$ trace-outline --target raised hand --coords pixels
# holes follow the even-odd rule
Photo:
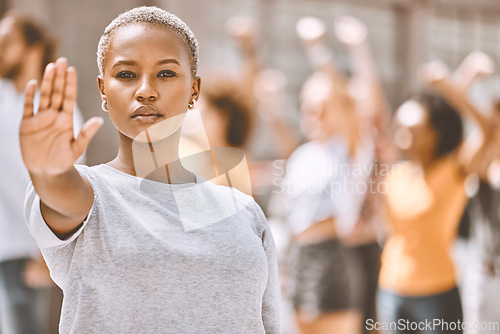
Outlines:
[[[321,71],[328,74],[334,82],[340,82],[344,80],[333,64],[333,58],[331,50],[327,46],[324,41],[326,32],[326,27],[322,20],[315,17],[306,16],[299,19],[296,25],[296,30],[298,37],[302,40],[310,63],[317,71]]]
[[[31,174],[44,175],[57,175],[62,174],[69,170],[77,159],[84,151],[103,122],[102,118],[95,117],[86,122],[77,138],[74,138],[73,129],[73,114],[77,93],[77,74],[75,69],[67,66],[67,59],[60,58],[54,63],[47,64],[41,84],[40,101],[38,112],[34,114],[33,100],[36,88],[36,81],[32,80],[26,85],[23,119],[20,126],[20,139],[21,149],[25,165]]]
[[[320,19],[313,17],[302,17],[297,23],[296,27],[296,31],[299,37],[305,44],[312,45],[318,43],[324,44],[323,40],[326,32],[326,28],[324,24]]]
[[[467,56],[464,60],[468,67],[479,76],[488,76],[494,74],[495,67],[493,59],[488,55],[480,51],[474,51],[467,55]]]
[[[257,31],[257,27],[256,22],[252,19],[248,17],[232,17],[226,22],[225,26],[225,30],[228,35],[233,38],[240,42],[243,48],[252,48],[254,47]]]
[[[345,16],[340,18],[335,22],[334,27],[334,31],[339,40],[348,45],[358,45],[362,43],[366,40],[367,34],[367,30],[365,24],[361,21],[354,17],[349,16]]]
[[[423,65],[419,69],[419,76],[422,81],[432,87],[439,89],[443,84],[448,83],[449,74],[449,70],[445,63],[440,60],[434,60]]]

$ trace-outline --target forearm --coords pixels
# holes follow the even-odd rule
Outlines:
[[[494,62],[492,58],[486,54],[479,51],[474,51],[467,55],[463,61],[460,64],[453,74],[453,82],[456,87],[462,92],[466,92],[475,79],[481,77],[493,75],[495,67]]]
[[[477,123],[481,129],[485,140],[488,140],[489,135],[490,135],[488,119],[471,103],[462,91],[458,88],[454,86],[445,79],[440,85],[439,90],[444,97],[453,105],[454,105],[457,111],[465,115],[473,118]]]
[[[354,68],[355,76],[359,79],[366,85],[368,94],[367,98],[370,102],[370,104],[377,114],[377,116],[388,117],[388,112],[389,108],[382,84],[373,60],[370,49],[367,43],[365,42],[357,45],[348,45],[349,52],[354,64]]]
[[[247,99],[250,104],[252,111],[255,111],[257,107],[257,103],[256,98],[254,93],[254,89],[257,79],[259,69],[259,65],[255,50],[254,50],[253,46],[247,46],[243,45],[241,49],[242,54],[241,71],[242,76],[243,74],[242,87],[241,91],[246,95]]]
[[[453,80],[458,89],[462,92],[466,92],[472,83],[476,78],[477,77],[477,73],[475,73],[466,68],[462,68],[462,66],[460,66],[455,72],[453,76]]]
[[[241,50],[242,56],[242,67],[243,73],[248,81],[253,84],[258,73],[260,69],[257,53],[253,45],[249,45],[245,46],[242,46]]]
[[[486,156],[486,149],[492,138],[492,132],[488,120],[468,99],[463,91],[453,85],[445,79],[442,79],[436,87],[438,90],[449,103],[454,106],[457,111],[463,115],[468,116],[474,119],[478,125],[482,133],[482,140],[480,146],[476,148],[472,154],[467,153],[468,148],[463,141],[457,151],[456,156],[466,174],[473,172],[479,173],[481,177],[484,178],[484,171],[480,171],[480,162],[483,161]]]
[[[78,172],[73,166],[69,171],[59,175],[42,175],[30,173],[34,188],[40,197],[42,214],[46,222],[51,228],[55,232],[62,235],[74,230],[85,219],[93,204],[94,193],[91,186]]]

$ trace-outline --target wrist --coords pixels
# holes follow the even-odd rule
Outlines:
[[[66,170],[51,170],[53,171],[44,170],[36,171],[32,170],[28,170],[30,176],[33,182],[35,184],[35,180],[46,183],[51,183],[61,181],[63,181],[69,177],[70,177],[73,171],[74,167]]]

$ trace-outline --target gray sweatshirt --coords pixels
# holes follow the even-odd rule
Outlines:
[[[156,182],[128,175],[106,165],[91,166],[76,166],[81,175],[89,181],[94,191],[94,204],[82,227],[67,240],[60,240],[46,225],[40,211],[40,200],[31,184],[27,190],[25,213],[29,228],[42,252],[54,280],[64,293],[60,333],[139,333],[143,334],[176,333],[265,333],[269,334],[280,333],[279,324],[277,260],[274,242],[263,212],[251,197],[229,187],[217,186],[198,177],[196,183],[173,185]]]

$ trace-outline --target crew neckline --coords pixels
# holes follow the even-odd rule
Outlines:
[[[149,187],[160,189],[170,188],[171,189],[180,189],[185,188],[196,185],[196,184],[200,184],[204,181],[198,174],[191,172],[195,177],[195,182],[188,182],[184,183],[172,184],[156,181],[151,180],[149,179],[136,176],[126,173],[107,164],[103,163],[94,167],[101,167],[108,171],[128,178],[129,179],[134,181],[139,184]]]

